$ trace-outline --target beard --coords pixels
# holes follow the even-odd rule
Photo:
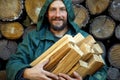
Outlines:
[[[56,19],[53,19],[49,22],[51,23],[50,28],[56,31],[60,31],[64,30],[67,26],[67,21],[63,20],[65,19],[58,18],[54,18]],[[59,23],[59,22],[55,24],[51,22],[54,21],[59,21],[63,23]]]

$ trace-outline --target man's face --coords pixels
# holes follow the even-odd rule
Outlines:
[[[48,12],[48,19],[50,24],[50,28],[51,28],[56,31],[60,31],[64,29],[67,25],[67,13],[64,3],[60,0],[56,0],[52,3],[51,4],[49,7]]]

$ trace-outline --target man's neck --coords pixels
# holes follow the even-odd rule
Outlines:
[[[61,38],[59,37],[63,37],[66,32],[68,31],[68,27],[64,28],[64,29],[60,31],[56,31],[52,29],[49,30],[55,35],[55,36]]]

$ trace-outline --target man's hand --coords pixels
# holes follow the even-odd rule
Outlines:
[[[58,76],[54,74],[44,70],[43,67],[47,64],[49,60],[46,61],[42,63],[40,63],[35,66],[34,67],[25,69],[23,76],[24,78],[32,80],[50,80],[54,79],[57,80],[58,78]]]
[[[66,74],[60,73],[59,74],[59,80],[82,80],[82,78],[78,73],[74,72],[73,74],[74,78],[73,78]]]

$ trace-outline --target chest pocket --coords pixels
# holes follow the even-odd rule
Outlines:
[[[54,44],[54,42],[49,40],[42,40],[41,42],[40,40],[38,47],[35,51],[35,54],[34,59],[36,59],[38,57],[43,53],[50,47]]]

